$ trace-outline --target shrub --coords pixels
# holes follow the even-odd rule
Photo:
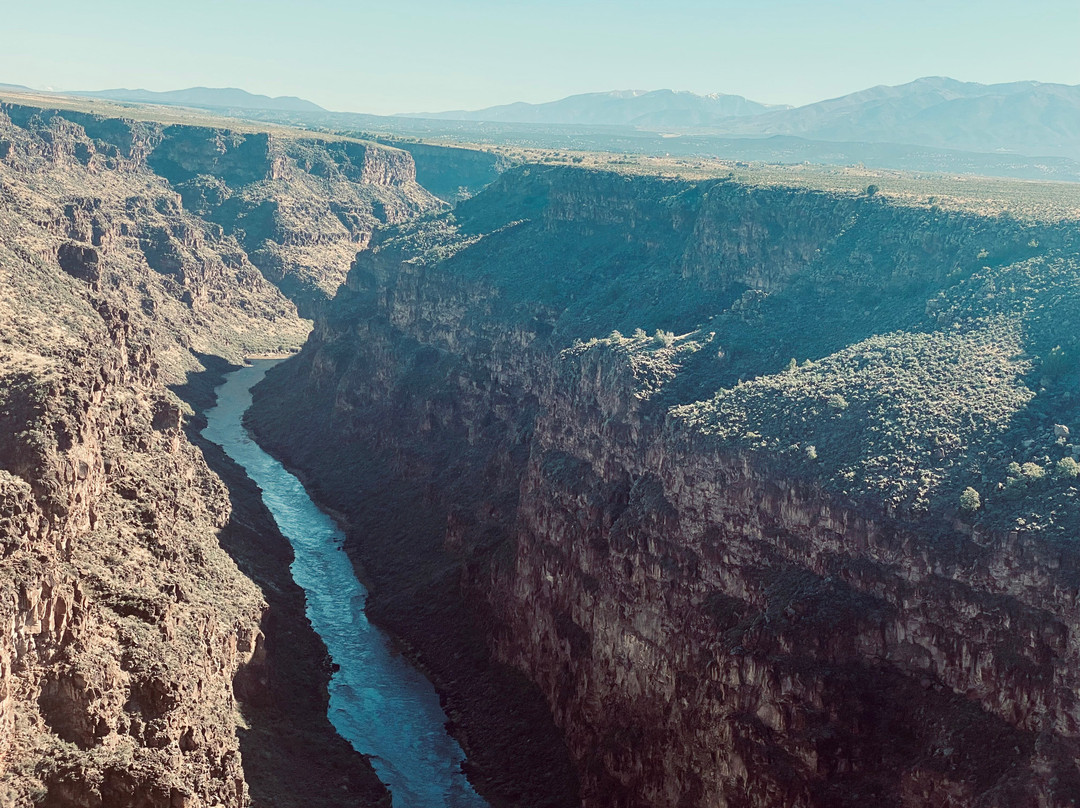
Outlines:
[[[978,510],[981,506],[981,498],[977,490],[971,487],[968,487],[961,493],[959,502],[961,509],[965,511],[972,512]]]
[[[846,399],[841,394],[832,394],[827,397],[826,402],[830,407],[839,410],[846,410],[849,405]]]
[[[653,344],[658,347],[669,347],[674,343],[675,337],[673,332],[657,329],[652,338]]]
[[[1075,459],[1071,457],[1065,457],[1056,463],[1056,473],[1058,477],[1066,479],[1072,479],[1080,477],[1080,463]]]
[[[1032,462],[1026,462],[1021,467],[1021,472],[1024,477],[1031,481],[1039,480],[1045,477],[1046,473],[1045,469],[1037,464]]]

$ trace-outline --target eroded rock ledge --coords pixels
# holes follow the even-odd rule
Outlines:
[[[131,345],[124,318],[108,318],[92,333],[97,347],[43,359],[32,369],[17,359],[3,364],[4,556],[2,673],[6,804],[23,805],[45,797],[54,805],[244,805],[247,793],[236,738],[232,678],[240,667],[260,657],[263,600],[217,544],[217,531],[228,519],[227,492],[180,433],[180,412],[155,378],[146,352]]]

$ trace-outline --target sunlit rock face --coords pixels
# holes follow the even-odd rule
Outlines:
[[[130,324],[104,310],[96,323],[87,315],[86,346],[53,345],[60,355],[9,354],[0,366],[3,399],[0,486],[4,556],[0,591],[3,766],[4,804],[27,805],[46,799],[51,805],[244,806],[247,792],[235,730],[233,675],[256,656],[263,637],[259,625],[264,605],[256,587],[242,575],[217,544],[217,531],[228,518],[228,493],[180,432],[180,410],[158,381],[148,348],[133,343]],[[56,314],[80,317],[74,308]]]
[[[189,304],[223,301],[217,275],[247,266],[249,287],[261,283],[260,272],[309,316],[316,305],[334,295],[356,251],[367,244],[376,225],[400,223],[416,215],[440,209],[444,204],[417,184],[414,162],[408,153],[372,143],[299,137],[286,129],[276,134],[118,119],[71,111],[3,103],[0,107],[0,164],[5,168],[11,205],[25,216],[37,206],[60,203],[54,227],[69,230],[71,240],[101,249],[137,248],[155,271],[182,287],[179,295]],[[67,265],[86,273],[86,262],[69,255]],[[219,259],[208,261],[206,253],[225,241]],[[138,225],[126,224],[124,218],[138,218]]]
[[[373,610],[424,654],[436,657],[456,598],[467,604],[493,658],[512,663],[539,688],[571,753],[587,806],[1067,805],[1080,790],[1076,761],[1076,489],[1066,461],[1076,448],[1053,429],[1078,421],[1074,356],[1055,367],[1077,306],[1076,225],[837,193],[530,166],[509,171],[451,215],[382,233],[356,263],[301,355],[278,367],[258,391],[251,423],[268,445],[305,471],[322,501],[347,513],[357,527],[348,543],[373,583]],[[982,493],[978,511],[957,507],[968,486]]]
[[[296,309],[328,296],[377,221],[394,221],[441,205],[415,184],[411,158],[401,151],[343,141],[287,139],[201,127],[172,126],[4,103],[0,108],[0,804],[21,806],[240,808],[273,788],[275,804],[377,804],[387,796],[367,764],[334,733],[325,716],[326,653],[304,617],[302,596],[288,578],[288,547],[281,536],[264,528],[249,495],[240,525],[230,518],[230,501],[243,495],[226,489],[185,434],[193,412],[168,389],[207,364],[219,367],[249,354],[296,350],[311,328]],[[243,533],[250,545],[238,554],[267,594],[240,571],[218,542],[236,548]],[[289,261],[311,270],[310,284],[288,288]],[[283,256],[277,285],[258,252]],[[255,754],[246,770],[238,730]],[[323,777],[298,797],[296,782]],[[293,229],[317,234],[302,244]],[[209,202],[196,189],[213,186]]]

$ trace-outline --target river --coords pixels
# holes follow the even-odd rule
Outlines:
[[[482,808],[487,805],[474,791],[459,768],[464,756],[460,745],[444,730],[446,718],[432,684],[396,650],[387,636],[368,622],[364,609],[367,594],[342,548],[344,536],[333,520],[313,503],[300,481],[256,444],[240,421],[251,402],[250,390],[276,362],[264,359],[228,375],[217,391],[217,405],[206,413],[204,437],[220,446],[261,487],[263,500],[294,549],[293,578],[305,591],[308,617],[338,666],[329,683],[329,718],[337,730],[359,752],[369,756],[378,776],[391,790],[395,808]]]

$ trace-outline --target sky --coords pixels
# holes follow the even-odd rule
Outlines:
[[[544,102],[577,93],[619,89],[669,89],[739,94],[764,103],[804,104],[881,84],[900,84],[929,74],[987,83],[1022,80],[1080,84],[1080,3],[1075,0],[712,0],[500,0],[309,0],[303,3],[278,0],[93,0],[0,0],[5,37],[0,53],[0,82],[57,90],[128,88],[167,90],[193,86],[238,87],[261,94],[301,96],[332,110],[379,113],[472,109],[515,101]]]

